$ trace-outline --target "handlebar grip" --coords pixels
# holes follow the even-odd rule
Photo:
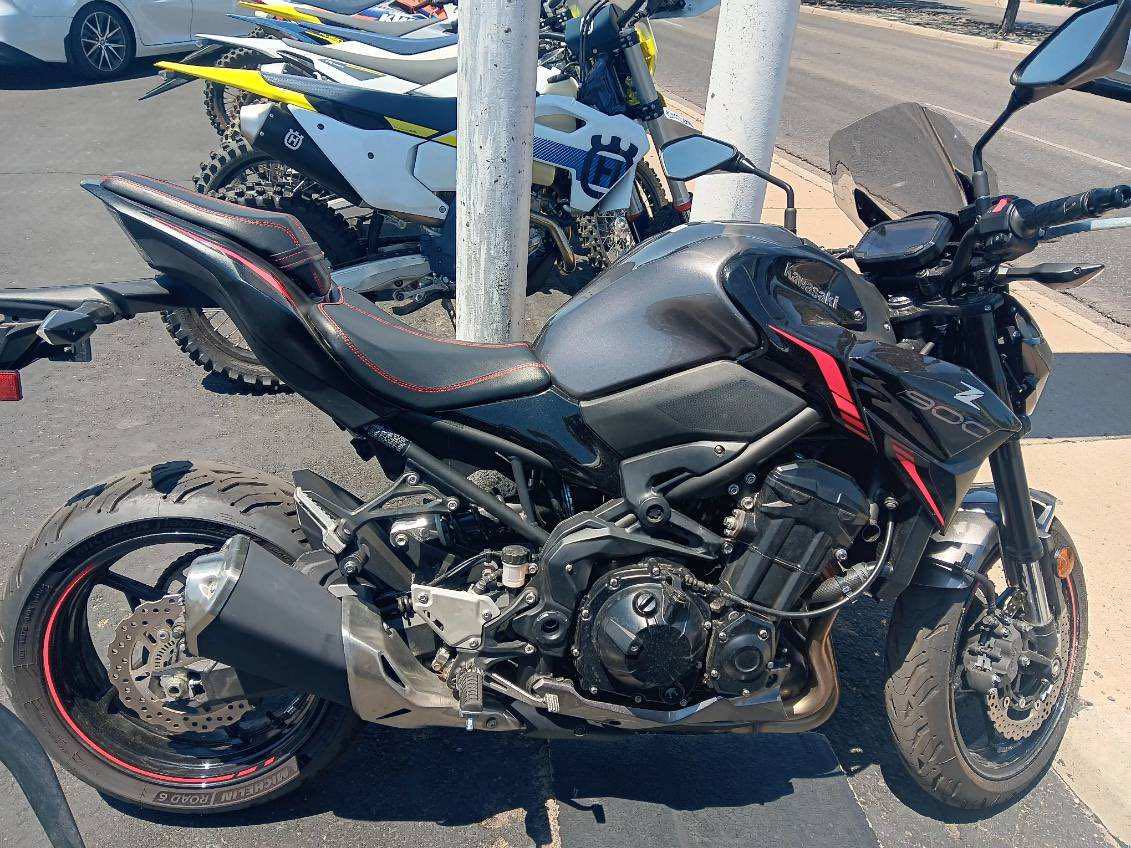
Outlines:
[[[1022,235],[1032,236],[1044,228],[1092,217],[1097,217],[1109,210],[1131,206],[1131,186],[1119,185],[1111,188],[1098,188],[1076,195],[1063,197],[1025,209],[1021,208],[1019,212],[1024,231]]]

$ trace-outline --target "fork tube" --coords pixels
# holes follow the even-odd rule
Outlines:
[[[1039,629],[1049,627],[1054,618],[1041,565],[1045,549],[1037,528],[1018,433],[991,454],[990,463],[994,483],[1004,522],[1002,556],[1007,572],[1017,577],[1030,602],[1030,623]],[[998,351],[995,308],[1002,301],[999,296],[981,298],[969,304],[963,318],[974,357],[974,370],[1004,401],[1010,402],[1008,386]]]
[[[646,117],[644,123],[658,152],[660,147],[670,139],[663,118],[662,100],[649,70],[638,40],[633,32],[632,43],[624,47],[624,54],[637,96]],[[684,182],[667,178],[673,206],[678,212],[686,212],[690,207],[690,195]]]

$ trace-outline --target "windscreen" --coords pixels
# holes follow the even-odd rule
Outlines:
[[[830,140],[830,168],[837,205],[863,230],[888,219],[926,211],[956,212],[973,202],[970,179],[972,147],[944,115],[916,103],[902,103],[872,114],[835,133]],[[992,194],[996,189],[996,180],[991,172]]]

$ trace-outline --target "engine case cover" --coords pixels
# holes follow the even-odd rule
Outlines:
[[[709,609],[701,598],[683,592],[654,578],[649,567],[642,565],[613,570],[599,578],[583,600],[575,642],[578,668],[584,688],[590,693],[603,692],[646,701],[673,705],[684,700],[701,671],[709,634]]]

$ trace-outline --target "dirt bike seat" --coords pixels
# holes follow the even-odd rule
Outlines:
[[[329,296],[309,310],[308,317],[353,378],[370,391],[402,407],[422,411],[456,409],[536,393],[550,386],[548,371],[526,343],[486,344],[439,338],[398,321],[352,290],[335,287]]]
[[[445,134],[455,130],[457,123],[457,98],[444,98],[413,94],[401,94],[370,90],[356,86],[287,74],[261,72],[263,79],[274,86],[303,94],[320,113],[362,129],[395,129],[426,137]],[[397,126],[394,122],[401,122],[402,126]]]
[[[377,5],[376,0],[318,0],[310,5],[318,9],[345,15],[354,15],[368,10]]]
[[[307,44],[294,39],[284,38],[283,42],[288,46],[302,51],[345,63],[381,74],[391,75],[421,85],[428,85],[455,73],[457,68],[457,57],[411,59],[402,57],[380,57],[341,49],[332,45]]]
[[[347,41],[352,41],[399,55],[415,55],[455,45],[459,39],[455,34],[432,37],[415,37],[411,38],[378,34],[351,27],[344,27],[321,23],[305,22],[300,25],[305,31],[323,34]]]
[[[396,37],[407,34],[437,23],[437,19],[425,17],[387,20],[361,15],[341,14],[326,10],[320,6],[316,14],[324,23],[340,25],[376,34]]]
[[[101,185],[117,195],[179,218],[197,226],[211,230],[245,246],[273,264],[291,278],[311,297],[322,298],[330,289],[330,267],[320,247],[313,240],[299,221],[289,214],[248,208],[201,194],[166,181],[133,173],[118,172],[101,180]]]

